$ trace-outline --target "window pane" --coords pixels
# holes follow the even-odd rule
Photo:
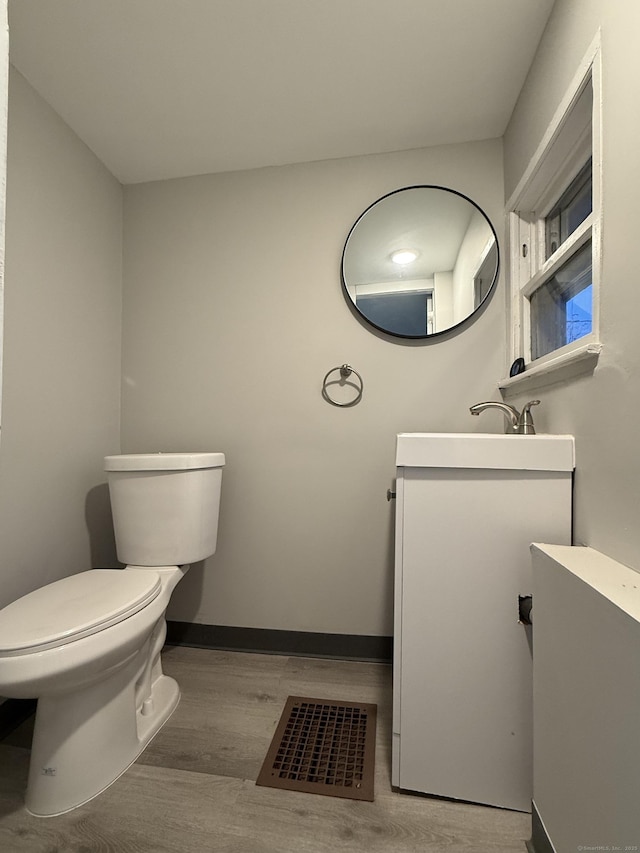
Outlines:
[[[567,313],[566,322],[567,338],[566,343],[570,343],[588,334],[592,331],[592,317],[593,287],[591,283],[585,289],[581,291],[575,296],[567,301],[566,308]]]
[[[589,242],[558,270],[555,275],[539,287],[530,297],[531,339],[531,358],[535,359],[578,339],[591,332],[593,323],[593,300],[591,243]]]
[[[566,240],[587,217],[592,212],[592,161],[590,158],[581,171],[560,198],[545,220],[546,242],[546,258],[548,259]]]

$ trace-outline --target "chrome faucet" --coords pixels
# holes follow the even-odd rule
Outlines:
[[[526,403],[521,412],[507,404],[491,401],[478,403],[470,407],[470,413],[475,416],[479,416],[482,411],[489,408],[496,408],[502,411],[507,420],[507,425],[505,431],[508,434],[535,435],[535,429],[532,415],[530,410],[532,406],[540,404],[540,400],[533,400]]]

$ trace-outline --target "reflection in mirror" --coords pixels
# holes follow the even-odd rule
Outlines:
[[[342,256],[342,280],[345,292],[361,316],[376,328],[396,336],[408,338],[425,338],[454,328],[469,318],[488,297],[496,283],[499,263],[496,234],[486,215],[474,202],[456,191],[436,186],[414,186],[397,190],[376,201],[357,219],[348,236]]]

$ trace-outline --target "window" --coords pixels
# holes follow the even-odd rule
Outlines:
[[[510,359],[525,357],[526,372],[512,381],[517,384],[527,372],[542,375],[598,351],[599,258],[600,254],[600,100],[599,41],[597,39],[583,63],[507,207],[510,246],[509,283],[511,292],[510,309]]]
[[[592,211],[592,160],[591,156],[586,164],[545,218],[546,250],[546,260],[550,257],[567,239],[586,218]]]
[[[529,297],[531,324],[531,359],[536,360],[591,333],[593,326],[592,248],[590,241],[567,261],[549,278],[542,283]]]

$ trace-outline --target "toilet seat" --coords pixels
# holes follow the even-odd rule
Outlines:
[[[120,570],[100,569],[86,571],[54,582],[24,596],[0,611],[0,656],[9,656],[44,651],[93,634],[124,620],[141,610],[157,597],[162,586],[159,574],[151,570]]]

